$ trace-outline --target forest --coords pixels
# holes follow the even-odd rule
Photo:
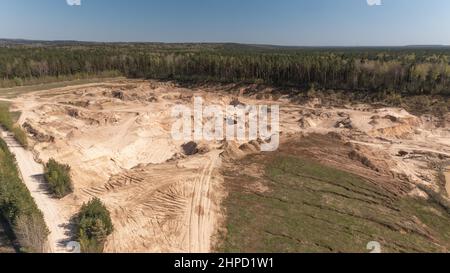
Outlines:
[[[232,44],[200,44],[114,43],[79,43],[75,42],[31,43],[0,43],[0,87],[11,87],[39,81],[63,79],[74,77],[87,77],[99,75],[120,75],[132,78],[145,78],[187,81],[235,82],[258,83],[276,86],[306,88],[313,86],[320,90],[344,90],[374,92],[392,92],[409,95],[450,95],[450,48],[446,47],[343,48],[315,48],[264,46]]]

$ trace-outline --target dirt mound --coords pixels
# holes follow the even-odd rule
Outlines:
[[[32,139],[34,139],[39,142],[54,142],[55,140],[56,139],[52,136],[47,135],[34,128],[30,123],[26,122],[21,126],[34,138]]]
[[[365,166],[377,172],[383,172],[386,174],[391,174],[391,168],[395,166],[395,162],[390,159],[390,155],[382,151],[375,151],[364,146],[354,144],[350,144],[352,150],[349,154],[349,158],[359,162]]]
[[[239,147],[240,150],[247,154],[257,153],[260,152],[261,146],[260,148],[260,143],[256,141],[251,141],[251,142],[243,144]]]
[[[80,109],[67,107],[69,108],[66,109],[66,114],[71,117],[79,120],[90,126],[102,126],[110,124],[115,124],[119,122],[120,118],[117,114],[104,112],[84,111]]]
[[[224,151],[221,153],[221,157],[225,160],[227,161],[229,160],[238,159],[243,157],[246,155],[245,152],[240,149],[238,144],[234,142],[225,142],[220,148]]]
[[[380,128],[369,132],[370,135],[376,137],[385,137],[402,139],[410,136],[416,132],[415,128],[406,124],[401,124],[401,125],[384,128]]]
[[[315,121],[312,118],[302,117],[299,121],[300,128],[304,129],[313,128],[317,126]]]
[[[117,98],[118,99],[123,100],[125,99],[125,95],[123,91],[119,90],[114,90],[116,91],[112,91],[111,94],[113,98]]]
[[[341,120],[336,123],[335,128],[348,129],[353,129],[353,123],[351,119],[350,118],[346,118],[342,120]]]
[[[241,107],[245,107],[246,105],[240,101],[239,100],[238,98],[233,98],[230,103],[230,105],[236,107],[240,106]]]

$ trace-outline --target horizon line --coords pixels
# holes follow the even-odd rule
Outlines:
[[[227,41],[223,41],[219,42],[217,41],[211,42],[203,41],[175,42],[151,41],[103,41],[87,40],[65,39],[39,39],[17,38],[6,38],[0,37],[0,41],[34,42],[63,43],[80,43],[103,44],[181,44],[227,44],[245,45],[252,46],[263,46],[282,47],[305,48],[380,48],[411,47],[450,47],[450,44],[415,44],[393,45],[302,45],[261,43],[233,42]]]

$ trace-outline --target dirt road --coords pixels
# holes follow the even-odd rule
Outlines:
[[[38,207],[43,213],[46,224],[50,231],[48,238],[48,248],[50,253],[62,253],[66,252],[66,245],[70,238],[66,234],[67,230],[68,218],[64,216],[58,200],[52,198],[47,192],[45,183],[43,180],[43,166],[34,161],[33,154],[25,149],[19,144],[15,140],[12,135],[0,128],[0,134],[7,144],[11,152],[15,155],[19,169],[23,178],[23,180],[35,201]]]
[[[210,252],[211,246],[211,235],[215,233],[213,229],[216,220],[212,215],[211,201],[210,197],[211,181],[212,172],[216,166],[220,153],[217,151],[211,155],[211,161],[207,163],[195,183],[191,201],[189,216],[189,253],[206,253]]]

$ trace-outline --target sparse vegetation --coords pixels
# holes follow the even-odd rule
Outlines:
[[[23,252],[41,252],[45,251],[48,232],[42,213],[38,208],[33,199],[30,193],[21,179],[17,168],[14,155],[10,153],[6,144],[1,138],[0,140],[0,212],[7,221],[11,227]]]
[[[229,172],[227,184],[230,188],[230,194],[225,203],[227,214],[226,232],[218,251],[234,252],[369,252],[366,248],[368,242],[377,241],[382,244],[383,252],[446,252],[450,246],[450,220],[445,209],[435,203],[406,196],[399,197],[355,175],[323,165],[309,159],[286,155],[266,155],[255,158],[254,156],[244,159],[240,164],[253,166],[257,164],[266,170],[264,177],[258,177],[250,174],[246,175]],[[262,191],[254,187],[255,183],[262,183],[268,190]]]
[[[78,214],[75,218],[76,234],[77,239],[80,243],[82,252],[89,253],[99,253],[103,252],[104,244],[107,238],[113,231],[113,225],[110,216],[110,214],[105,205],[98,198],[94,198],[86,204],[83,204]]]
[[[0,125],[4,127],[4,128],[12,133],[17,141],[19,143],[25,148],[29,147],[28,146],[28,142],[26,133],[24,132],[22,128],[14,124],[14,121],[8,105],[2,104],[0,106]]]
[[[70,174],[71,169],[69,165],[61,164],[54,159],[50,159],[48,163],[45,166],[45,173],[44,175],[45,179],[48,183],[49,188],[52,194],[59,198],[62,198],[73,192],[73,186]]]

